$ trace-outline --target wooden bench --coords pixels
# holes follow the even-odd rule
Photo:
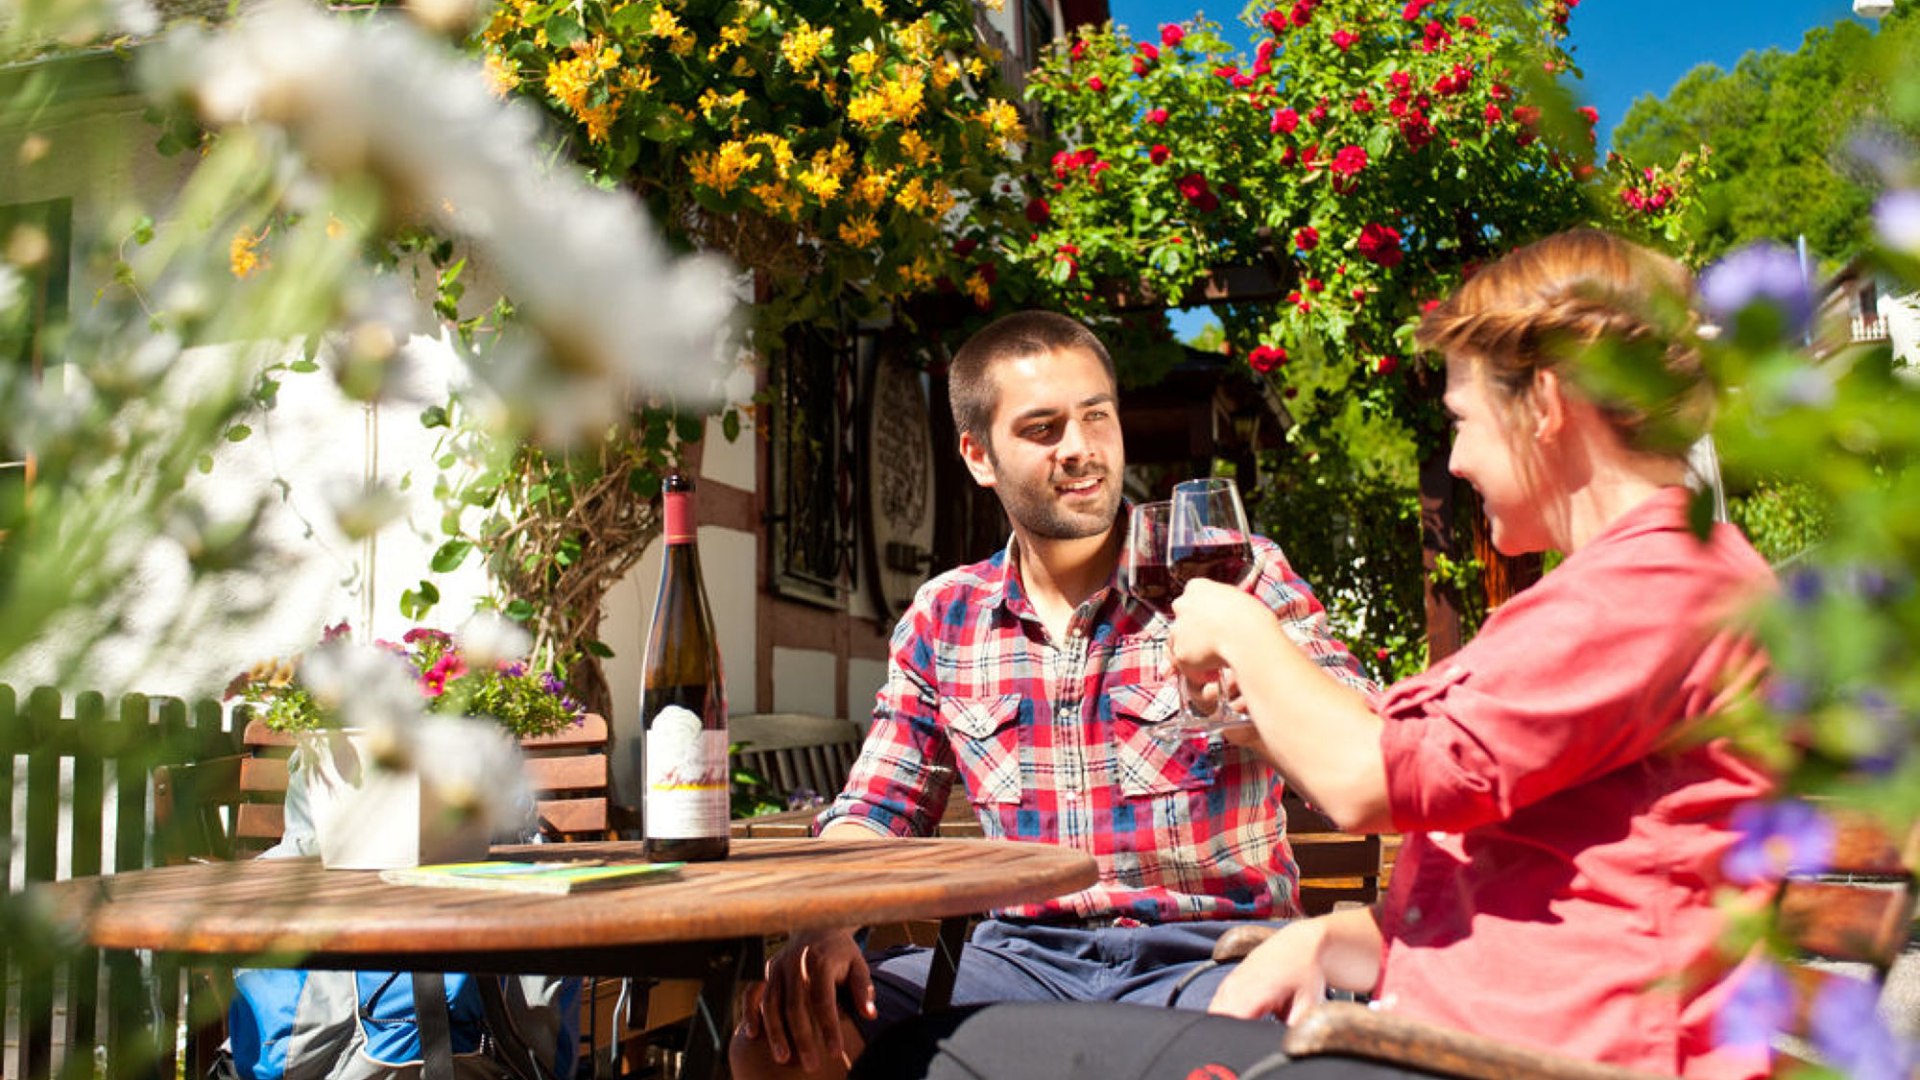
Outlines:
[[[765,779],[775,797],[782,800],[805,790],[830,801],[843,786],[864,740],[861,730],[850,720],[797,713],[744,714],[729,718],[729,739],[740,746],[736,766]]]
[[[1836,963],[1862,967],[1878,987],[1909,940],[1916,901],[1915,867],[1920,865],[1920,825],[1896,841],[1871,817],[1828,809],[1837,831],[1830,869],[1820,876],[1785,880],[1773,898],[1779,929],[1810,964],[1794,968],[1793,975],[1806,1002],[1823,982],[1853,977],[1825,964]],[[1442,1027],[1349,1002],[1327,1002],[1286,1031],[1281,1048],[1292,1058],[1332,1055],[1386,1063],[1469,1080],[1646,1080],[1646,1073],[1556,1055]],[[1265,936],[1251,933],[1222,941],[1215,958],[1226,960],[1242,957]],[[1776,1072],[1794,1072],[1805,1064],[1776,1048]],[[1804,1028],[1808,1010],[1801,1008],[1795,1022]]]

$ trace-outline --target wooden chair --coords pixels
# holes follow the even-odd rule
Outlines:
[[[1874,820],[1857,814],[1828,810],[1838,832],[1830,871],[1816,878],[1795,878],[1784,882],[1773,898],[1781,928],[1807,959],[1865,966],[1878,986],[1906,945],[1915,909],[1915,867],[1920,864],[1920,826],[1897,843]],[[1348,1002],[1326,1002],[1285,1032],[1282,1049],[1292,1058],[1332,1055],[1377,1061],[1470,1080],[1517,1080],[1525,1076],[1561,1080],[1644,1080],[1646,1073],[1565,1057],[1441,1027]],[[1240,959],[1268,935],[1249,933],[1224,936],[1215,954],[1218,960]],[[1826,967],[1801,966],[1794,977],[1805,991],[1831,979],[1853,977]],[[1798,1064],[1786,1055],[1777,1055],[1777,1066]]]
[[[159,860],[170,864],[196,859],[252,858],[280,841],[284,831],[284,804],[288,783],[288,762],[296,738],[272,731],[256,718],[244,725],[244,753],[189,763],[160,766],[153,773],[155,831],[161,846]],[[520,741],[534,794],[541,838],[554,841],[608,839],[606,746],[607,726],[605,719],[589,714],[582,723],[555,734]],[[583,1006],[582,1031],[590,1047],[616,1046],[625,1058],[638,1055],[635,1038],[655,1025],[626,1023],[615,1012],[621,986],[618,980],[596,980]],[[190,1075],[205,1075],[224,1031],[189,1032]],[[198,973],[193,995],[219,995],[222,989],[212,975]],[[660,1005],[637,993],[633,1014],[644,1017]]]
[[[729,718],[729,739],[743,745],[738,755],[737,766],[765,778],[776,796],[784,798],[803,788],[829,800],[841,790],[864,741],[859,727],[849,720],[797,713],[744,714]]]

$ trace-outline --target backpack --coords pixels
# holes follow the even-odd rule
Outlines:
[[[580,979],[539,976],[510,977],[287,969],[243,969],[234,973],[235,994],[228,1013],[229,1042],[215,1075],[230,1080],[422,1080],[432,1054],[445,1052],[451,1080],[570,1080],[576,1057]]]
[[[234,996],[228,1010],[228,1038],[209,1080],[429,1080],[522,1080],[571,1080],[578,1055],[581,978],[290,969],[241,969],[234,971]],[[269,858],[318,854],[302,784],[290,784],[287,796],[283,840],[258,857]]]

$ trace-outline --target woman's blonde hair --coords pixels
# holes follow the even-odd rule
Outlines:
[[[1601,409],[1629,447],[1679,457],[1706,426],[1713,394],[1702,370],[1691,306],[1692,277],[1679,262],[1603,231],[1576,228],[1518,248],[1481,270],[1425,315],[1415,331],[1419,347],[1444,353],[1450,362],[1477,361],[1511,400],[1526,395],[1541,368],[1557,368]]]

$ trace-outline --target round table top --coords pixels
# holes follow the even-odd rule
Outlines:
[[[95,947],[228,956],[302,952],[424,954],[470,949],[559,950],[707,941],[883,922],[964,915],[1055,897],[1087,887],[1098,879],[1094,860],[1083,852],[1043,844],[951,839],[735,839],[725,861],[688,864],[669,878],[557,895],[388,884],[374,871],[326,870],[314,859],[278,859],[163,867],[38,886],[60,915],[70,918]],[[541,846],[495,852],[524,858],[640,861],[640,844],[611,842]]]

